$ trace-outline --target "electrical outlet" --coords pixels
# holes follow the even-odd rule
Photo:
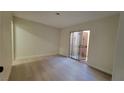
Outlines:
[[[3,66],[0,66],[0,72],[3,72]]]

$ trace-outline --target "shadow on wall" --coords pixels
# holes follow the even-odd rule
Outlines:
[[[15,39],[15,58],[18,59],[22,59],[26,57],[38,56],[42,56],[53,55],[57,54],[59,50],[59,45],[60,31],[58,31],[58,29],[43,25],[39,23],[37,23],[30,21],[19,18],[16,18],[15,16],[14,21],[15,24],[14,25],[15,37],[14,35]]]
[[[52,39],[54,39],[54,38],[50,38],[50,35],[53,36],[55,35],[54,31],[55,33],[55,29],[57,33],[58,29],[50,27],[47,26],[42,24],[38,23],[23,19],[15,17],[14,16],[14,20],[15,26],[16,24],[15,30],[17,30],[16,27],[18,27],[21,31],[25,31],[33,35],[34,36],[44,39],[46,39],[47,37],[48,42],[51,42]],[[50,33],[50,31],[52,32],[54,33]]]

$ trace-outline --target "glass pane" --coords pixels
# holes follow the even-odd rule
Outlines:
[[[88,52],[89,39],[90,31],[82,31],[81,35],[82,34],[81,40],[80,53],[80,60],[87,60]]]
[[[80,38],[80,32],[73,32],[72,34],[71,32],[70,41],[70,57],[74,58],[75,59],[79,59],[79,52]]]

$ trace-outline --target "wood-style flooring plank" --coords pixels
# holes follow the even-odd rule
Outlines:
[[[107,81],[111,80],[111,76],[93,68],[88,66],[85,62],[83,62],[81,63],[75,60],[68,58],[60,56],[49,56],[51,57],[47,57],[39,61],[30,63],[20,64],[22,65],[13,66],[12,69],[9,79],[11,81]]]

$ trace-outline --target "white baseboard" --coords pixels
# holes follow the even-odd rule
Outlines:
[[[54,55],[40,56],[42,55],[38,56],[35,56],[22,58],[16,59],[14,60],[12,65],[15,66],[13,65],[18,65],[28,63],[37,61],[41,60],[50,56],[55,56],[59,54],[52,54]]]
[[[94,65],[88,63],[88,65],[101,71],[106,73],[110,75],[112,75],[112,74],[109,70],[105,69],[103,69]]]

